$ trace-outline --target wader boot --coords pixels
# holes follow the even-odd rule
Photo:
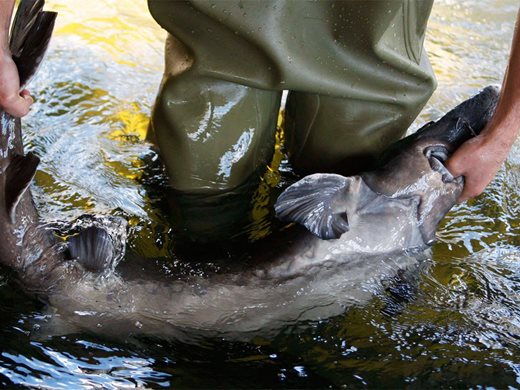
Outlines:
[[[285,146],[294,169],[300,173],[323,172],[353,173],[364,169],[387,145],[401,137],[430,97],[435,87],[435,79],[423,46],[424,34],[433,0],[343,1],[270,0],[148,0],[151,13],[158,23],[168,31],[165,72],[153,113],[149,138],[158,146],[169,176],[178,232],[198,241],[228,238],[239,232],[247,221],[253,191],[272,156],[276,123],[282,90],[290,90],[286,107]]]

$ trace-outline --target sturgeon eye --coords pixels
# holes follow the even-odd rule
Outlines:
[[[426,147],[423,152],[429,162],[431,168],[442,175],[442,181],[446,183],[452,182],[454,179],[453,175],[450,173],[444,164],[448,158],[448,152],[447,148],[441,145]]]

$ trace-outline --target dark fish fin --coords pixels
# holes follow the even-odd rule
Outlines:
[[[45,2],[44,0],[22,0],[19,5],[11,28],[9,45],[12,56],[19,56],[23,46],[26,37],[36,21],[37,17],[42,10]]]
[[[12,27],[10,41],[10,48],[13,59],[17,66],[20,79],[20,85],[24,86],[35,73],[42,60],[49,43],[57,14],[54,12],[41,11],[44,2],[40,0],[23,0],[18,9]]]
[[[347,215],[345,210],[338,210],[336,202],[347,195],[351,179],[340,175],[332,174],[315,174],[307,176],[289,187],[279,196],[275,205],[276,217],[283,221],[292,221],[300,223],[308,229],[313,234],[323,239],[331,239],[338,238],[344,233],[349,230]]]
[[[111,261],[114,257],[115,247],[114,243],[110,235],[105,229],[95,226],[91,226],[68,239],[68,248],[70,256],[75,259],[87,269],[94,272],[103,272],[110,265]]]
[[[36,170],[40,160],[37,156],[30,152],[25,155],[26,156],[14,155],[11,159],[6,171],[5,199],[7,212],[13,223],[15,218],[16,208],[23,194],[27,189],[36,172]]]

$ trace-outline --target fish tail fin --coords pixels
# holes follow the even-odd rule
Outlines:
[[[5,204],[9,217],[10,215],[11,222],[14,222],[16,213],[16,208],[22,196],[29,186],[36,172],[36,170],[40,160],[37,156],[30,152],[25,156],[15,155],[11,158],[6,170]]]
[[[44,4],[44,0],[22,0],[18,8],[12,25],[10,37],[10,49],[13,59],[16,64],[18,69],[21,87],[26,85],[30,79],[36,72],[47,49],[54,26],[57,13],[42,10]]]
[[[17,9],[11,28],[9,46],[12,55],[19,55],[23,46],[23,42],[27,36],[29,31],[35,23],[36,19],[40,12],[42,12],[44,4],[44,0],[38,0],[36,1],[22,1]]]
[[[42,60],[49,43],[57,13],[43,11],[44,0],[21,0],[17,10],[11,27],[9,45],[12,57],[18,69],[20,85],[22,88],[35,73]],[[0,110],[2,116],[0,126],[2,133],[0,140],[0,149],[6,161],[5,170],[2,174],[5,178],[4,197],[4,206],[13,224],[16,216],[16,207],[29,185],[35,173],[40,159],[31,152],[24,156],[21,135],[20,120]]]

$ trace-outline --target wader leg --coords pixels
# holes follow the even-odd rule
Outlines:
[[[271,158],[274,148],[274,140],[281,93],[276,91],[263,90],[213,78],[208,78],[189,70],[164,81],[152,114],[152,130],[154,134],[149,137],[157,144],[166,167],[172,189],[170,198],[174,211],[177,233],[195,241],[211,241],[230,237],[239,233],[248,219],[251,198],[260,177]]]
[[[339,98],[291,91],[287,99],[285,120],[286,128],[285,144],[292,164],[296,171],[305,174],[317,172],[333,172],[349,175],[370,169],[378,156],[387,146],[401,137],[420,111],[421,107],[415,107],[410,110],[396,109],[395,103],[373,102]]]

